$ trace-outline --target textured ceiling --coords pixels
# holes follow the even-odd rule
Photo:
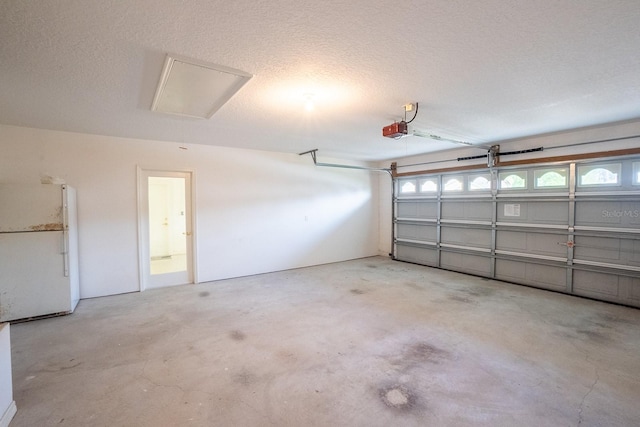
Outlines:
[[[3,0],[0,4],[0,123],[13,125],[96,134],[279,151],[296,153],[319,147],[321,155],[366,160],[380,160],[452,148],[451,143],[413,137],[396,141],[382,137],[380,128],[403,116],[403,104],[418,101],[421,109],[414,123],[416,129],[450,138],[484,143],[640,117],[640,3],[636,0],[514,0],[326,1],[308,0],[252,1],[98,0],[35,1]],[[151,112],[150,107],[166,53],[172,53],[244,70],[255,77],[209,120],[195,120]],[[311,113],[303,109],[305,94],[312,92],[316,108]]]

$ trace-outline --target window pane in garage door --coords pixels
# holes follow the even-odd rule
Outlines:
[[[568,188],[568,168],[557,168],[555,169],[540,169],[534,171],[534,189],[560,188]]]

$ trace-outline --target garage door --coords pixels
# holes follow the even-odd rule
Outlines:
[[[640,307],[640,157],[608,160],[560,163],[522,167],[495,168],[491,171],[427,174],[394,179],[394,259],[472,274],[551,290]]]

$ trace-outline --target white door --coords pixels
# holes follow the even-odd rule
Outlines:
[[[193,249],[191,172],[182,172],[147,170],[139,170],[139,214],[140,244],[141,290],[160,287],[194,283],[193,266]]]

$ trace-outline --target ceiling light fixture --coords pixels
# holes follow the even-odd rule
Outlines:
[[[252,75],[246,72],[224,66],[173,55],[167,55],[151,108],[153,111],[199,118],[209,119],[217,111],[251,79]]]
[[[304,101],[304,107],[306,111],[310,112],[314,110],[315,109],[314,98],[314,94],[310,93],[306,93],[303,95]]]

